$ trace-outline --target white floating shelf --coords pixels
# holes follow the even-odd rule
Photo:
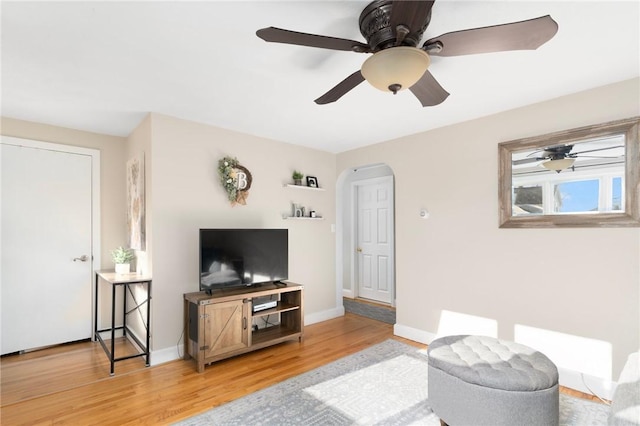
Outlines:
[[[283,219],[286,220],[324,220],[324,217],[301,217],[287,216],[283,216]]]
[[[285,184],[282,186],[286,187],[298,189],[310,190],[315,191],[325,191],[325,189],[323,188],[317,188],[301,185]]]

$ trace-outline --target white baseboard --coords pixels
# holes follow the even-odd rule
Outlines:
[[[396,323],[394,326],[394,335],[425,344],[429,344],[436,338],[435,334],[422,330],[417,329],[404,325]]]
[[[318,312],[313,314],[305,315],[304,320],[304,325],[310,325],[316,323],[325,321],[343,316],[344,316],[345,312],[343,305],[329,310]]]
[[[99,333],[103,340],[110,340],[111,338],[111,331],[101,331],[103,332],[99,332]],[[114,331],[114,336],[115,338],[119,338],[123,337],[123,333],[122,329],[119,329]]]
[[[154,351],[152,351],[151,356],[151,365],[153,366],[161,364],[182,358],[181,354],[178,353],[178,348],[175,346],[170,347]]]
[[[343,289],[342,292],[343,297],[353,299],[355,299],[355,295],[353,291],[350,289]]]
[[[585,374],[578,371],[562,368],[558,368],[559,374],[559,384],[563,386],[589,394],[594,394],[604,399],[611,400],[617,383],[610,380]],[[429,344],[438,337],[436,334],[426,331],[417,329],[401,324],[394,324],[394,335],[425,344]]]
[[[586,393],[594,395],[604,399],[611,400],[616,386],[615,382],[603,378],[597,377],[577,371],[559,367],[559,381],[560,385]]]

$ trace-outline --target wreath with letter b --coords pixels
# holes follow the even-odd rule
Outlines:
[[[225,157],[218,161],[218,169],[220,180],[229,200],[234,207],[237,204],[246,205],[246,202],[252,182],[252,176],[248,169],[240,164],[236,158],[229,157]]]

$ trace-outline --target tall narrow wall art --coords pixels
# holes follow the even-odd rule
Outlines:
[[[131,159],[127,162],[127,222],[129,245],[130,248],[143,251],[146,249],[145,234],[145,219],[144,156],[140,155]]]

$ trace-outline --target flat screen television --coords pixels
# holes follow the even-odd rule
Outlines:
[[[200,229],[199,246],[200,290],[211,294],[212,290],[243,286],[250,286],[268,282],[276,282],[288,279],[288,229]]]

